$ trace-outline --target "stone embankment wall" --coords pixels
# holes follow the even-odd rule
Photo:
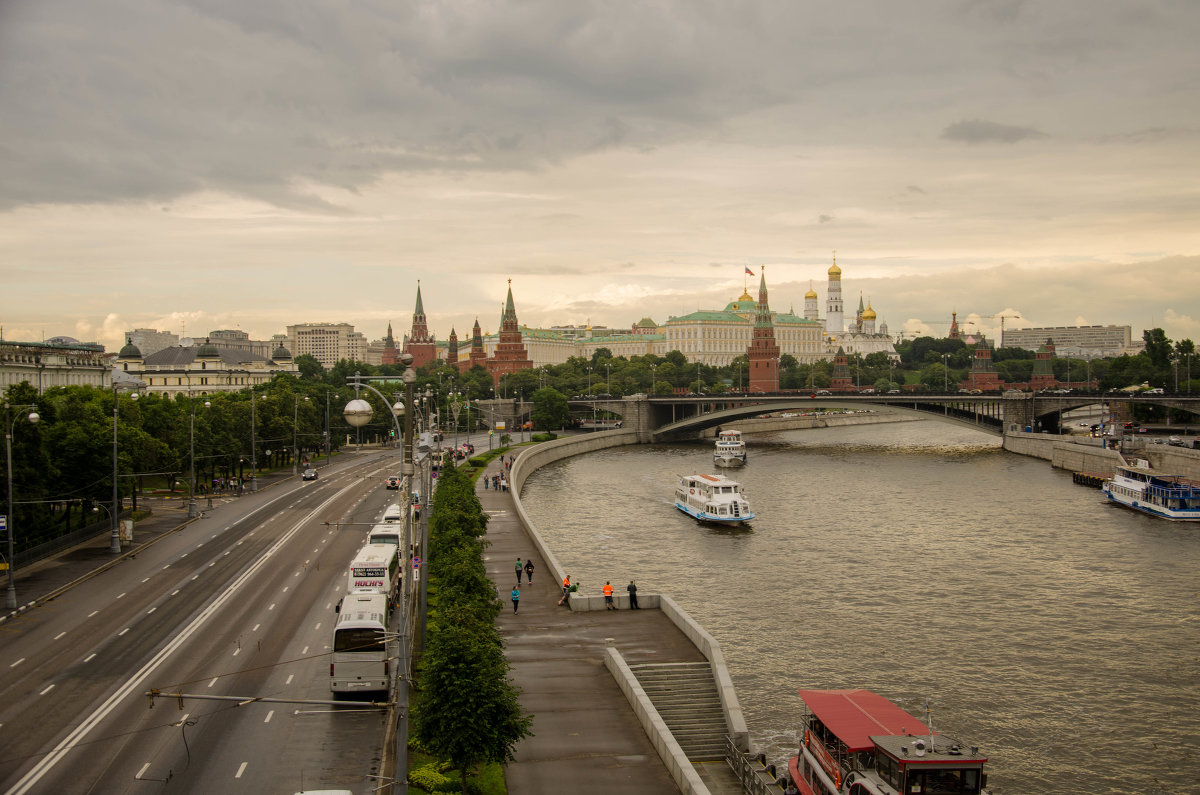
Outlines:
[[[1101,446],[1104,440],[1082,436],[1063,436],[1035,433],[1011,432],[1004,437],[1004,450],[1049,461],[1053,467],[1078,472],[1109,476],[1120,458],[1116,450]],[[1200,451],[1160,444],[1148,444],[1142,439],[1131,437],[1125,443],[1124,454],[1127,460],[1134,458],[1145,458],[1155,470],[1200,481]]]

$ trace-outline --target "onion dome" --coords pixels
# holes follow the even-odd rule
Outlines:
[[[864,320],[873,320],[877,318],[877,313],[872,309],[869,300],[868,305],[866,309],[864,310],[862,315]]]
[[[810,289],[805,294],[805,299],[817,299],[818,297],[816,291],[812,289],[810,284]]]
[[[123,359],[141,359],[142,355],[139,348],[133,344],[131,336],[129,337],[125,346],[122,347],[118,354],[118,358]]]
[[[281,344],[272,354],[272,360],[277,361],[291,360],[292,358],[290,351],[286,347]]]
[[[833,265],[828,269],[828,274],[831,279],[840,279],[842,271],[836,262],[836,253],[833,258]]]

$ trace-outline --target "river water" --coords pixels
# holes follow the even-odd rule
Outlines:
[[[989,786],[994,793],[1200,793],[1200,527],[1156,520],[1104,503],[1098,490],[1077,486],[1046,462],[1005,453],[995,437],[933,420],[749,435],[749,466],[735,471],[757,516],[751,529],[704,528],[673,508],[672,493],[679,474],[711,471],[711,443],[625,447],[559,461],[532,474],[521,493],[529,514],[571,577],[597,596],[605,580],[671,596],[721,643],[756,748],[776,763],[795,753],[801,705],[797,688],[864,688],[879,692],[922,719],[924,700],[931,699],[934,729],[979,747],[989,758]]]

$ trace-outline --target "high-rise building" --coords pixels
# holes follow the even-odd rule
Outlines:
[[[1047,327],[1018,329],[1006,328],[1002,330],[1000,347],[1015,347],[1036,351],[1048,340],[1053,340],[1057,353],[1069,356],[1077,356],[1082,358],[1118,356],[1124,354],[1136,354],[1145,347],[1140,340],[1135,343],[1132,338],[1131,327],[1127,325],[1092,325],[1085,326]]]
[[[294,358],[303,355],[313,356],[326,368],[334,367],[339,360],[365,361],[368,342],[363,334],[355,331],[351,324],[343,323],[305,323],[286,326],[285,345]]]

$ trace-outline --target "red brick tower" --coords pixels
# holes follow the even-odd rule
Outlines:
[[[1048,338],[1035,354],[1035,358],[1032,373],[1028,385],[1030,389],[1037,391],[1047,389],[1056,388],[1058,383],[1053,371],[1053,361],[1055,357],[1056,349],[1053,340]]]
[[[765,266],[761,269],[759,295],[756,307],[756,315],[751,344],[747,351],[749,361],[748,392],[773,392],[778,390],[778,370],[780,349],[776,342],[768,301],[768,293],[765,281]]]
[[[487,367],[487,359],[484,347],[482,333],[478,318],[476,318],[473,328],[471,345],[469,353],[467,357],[459,360],[457,364],[460,372],[465,372],[477,365]]]
[[[413,366],[418,367],[436,361],[436,341],[429,333],[423,306],[419,280],[411,332],[406,340],[404,350],[413,356]]]
[[[999,391],[1003,388],[1003,384],[992,360],[992,350],[991,343],[981,334],[975,348],[971,371],[969,372],[967,380],[963,382],[962,388],[977,389],[985,391]]]
[[[399,352],[396,346],[391,323],[389,322],[386,336],[384,342],[384,348],[381,359],[381,364],[388,365],[397,365]]]
[[[509,280],[508,292],[500,330],[498,343],[493,357],[487,360],[487,367],[495,385],[499,386],[501,376],[506,373],[524,369],[532,369],[533,363],[528,357],[516,316],[511,289],[511,280]]]
[[[851,373],[848,367],[848,357],[840,346],[834,357],[834,367],[830,391],[837,392],[852,392],[856,391]]]
[[[452,327],[448,340],[448,345],[446,359],[446,365],[453,367],[457,367],[458,359],[458,340],[455,329]]]
[[[952,320],[949,331],[948,336],[949,339],[961,339],[961,333],[957,322],[956,311],[952,311]]]

